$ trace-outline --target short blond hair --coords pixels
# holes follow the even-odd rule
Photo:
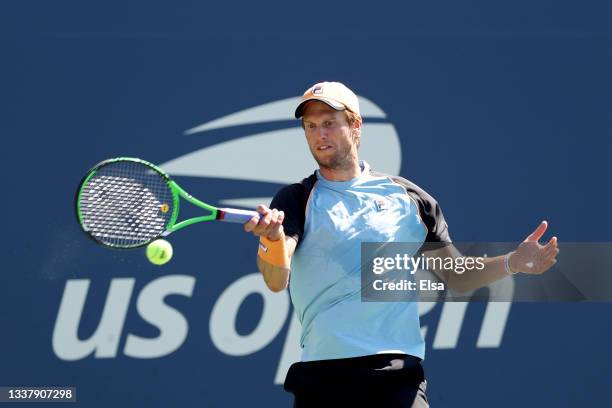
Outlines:
[[[354,125],[357,121],[362,122],[362,119],[360,115],[348,109],[345,109],[344,112],[348,122],[351,127],[354,126]]]
[[[353,128],[358,121],[362,125],[363,121],[360,115],[348,109],[347,108],[344,112],[350,127]],[[361,129],[360,127],[357,142],[357,148],[358,150],[360,146],[361,134]]]

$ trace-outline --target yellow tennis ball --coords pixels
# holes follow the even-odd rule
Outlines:
[[[172,257],[173,253],[173,249],[171,245],[167,240],[159,239],[152,242],[147,246],[146,253],[148,260],[152,263],[156,265],[162,265],[168,262]]]

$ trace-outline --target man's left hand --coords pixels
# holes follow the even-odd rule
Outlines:
[[[556,263],[556,257],[559,252],[557,241],[557,237],[553,236],[547,244],[541,245],[538,241],[544,234],[547,229],[548,225],[546,221],[542,221],[540,225],[522,242],[514,252],[510,254],[509,260],[509,265],[512,272],[521,272],[529,274],[542,274]]]

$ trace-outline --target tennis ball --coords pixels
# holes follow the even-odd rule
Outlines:
[[[147,246],[146,253],[148,260],[152,263],[156,265],[162,265],[168,262],[172,257],[173,253],[173,249],[171,245],[167,240],[159,239],[152,242]]]

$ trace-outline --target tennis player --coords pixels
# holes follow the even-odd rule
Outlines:
[[[257,206],[262,218],[255,218],[245,224],[245,229],[260,238],[257,264],[268,287],[277,293],[289,285],[292,302],[302,326],[301,342],[302,360],[290,367],[284,385],[286,390],[294,394],[294,407],[359,406],[386,407],[428,407],[425,376],[421,364],[425,350],[416,302],[361,302],[360,242],[397,242],[436,243],[429,256],[456,257],[462,256],[452,244],[446,221],[436,200],[417,185],[405,179],[380,173],[358,158],[362,124],[357,96],[343,84],[336,82],[321,82],[307,89],[295,111],[295,118],[301,118],[307,143],[319,167],[312,175],[279,191],[268,208],[264,205]],[[460,274],[442,270],[434,270],[448,287],[462,292],[478,288],[517,272],[539,274],[551,267],[558,252],[556,236],[543,246],[538,243],[548,226],[543,221],[516,250],[504,256],[485,258],[484,270]]]

